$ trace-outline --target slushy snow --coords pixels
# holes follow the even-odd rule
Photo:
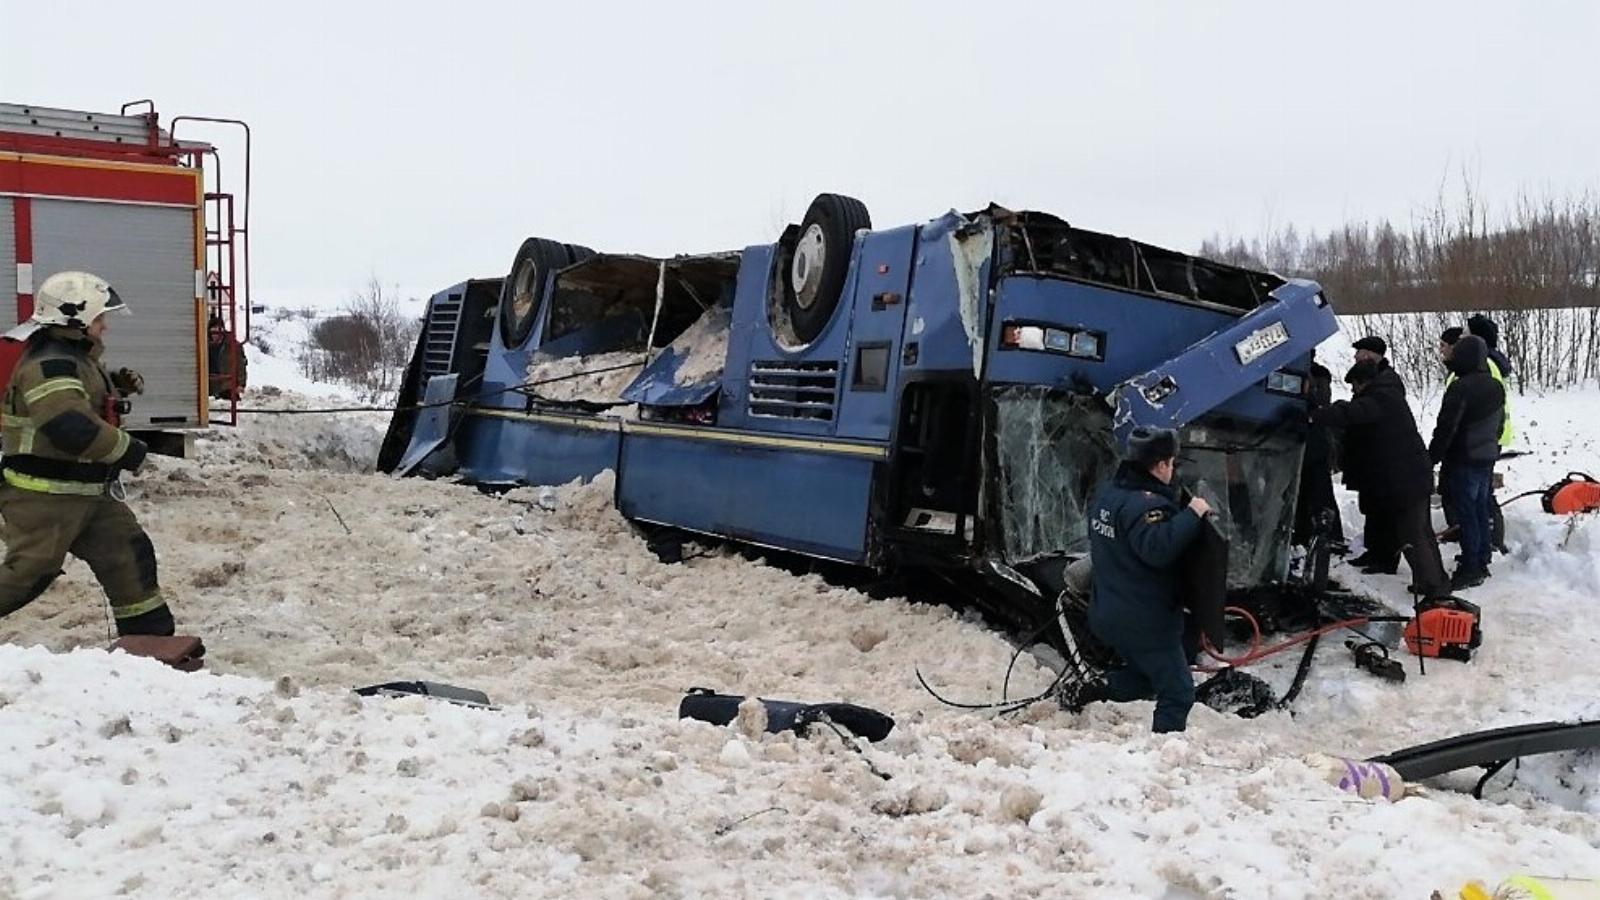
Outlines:
[[[613,508],[610,473],[588,484],[487,496],[465,485],[371,475],[384,416],[249,416],[238,430],[216,429],[193,462],[158,459],[129,482],[129,503],[153,536],[181,631],[205,637],[208,670],[190,675],[108,652],[105,604],[88,570],[76,560],[42,599],[0,622],[0,897],[168,896],[773,897],[1140,897],[1199,898],[1417,897],[1519,872],[1600,879],[1599,767],[1593,753],[1541,757],[1495,779],[1484,802],[1468,796],[1472,775],[1449,776],[1393,804],[1345,795],[1304,760],[1319,751],[1363,757],[1484,727],[1600,716],[1593,687],[1600,650],[1600,525],[1545,515],[1531,497],[1506,507],[1512,553],[1470,598],[1484,607],[1485,646],[1470,665],[1439,661],[1397,686],[1355,670],[1339,640],[1326,640],[1295,709],[1247,721],[1197,707],[1186,735],[1150,735],[1150,704],[1099,705],[1072,716],[1045,702],[1009,718],[941,706],[916,684],[917,666],[941,692],[963,701],[997,700],[1013,646],[999,633],[948,607],[879,599],[723,551],[664,566]],[[825,729],[807,738],[677,720],[677,700],[695,686],[782,699],[861,702],[896,717],[888,740],[855,748]],[[1507,464],[1506,497],[1586,466],[1596,433],[1595,389],[1515,400],[1526,456]],[[353,686],[427,678],[485,690],[496,708],[470,708],[417,698],[355,698]],[[1405,576],[1362,576],[1340,566],[1336,576],[1403,607]],[[1013,697],[1044,689],[1053,674],[1025,653],[1010,680]],[[327,401],[252,390],[245,407],[309,408]],[[1282,691],[1299,656],[1288,652],[1255,670]],[[1347,530],[1360,521],[1346,496]]]

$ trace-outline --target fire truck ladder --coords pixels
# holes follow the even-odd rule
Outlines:
[[[239,126],[244,133],[243,192],[236,209],[235,194],[224,189],[223,166],[214,146],[193,153],[193,163],[203,167],[203,156],[210,155],[213,161],[212,188],[204,193],[204,257],[206,269],[204,291],[207,315],[206,355],[211,395],[227,400],[227,417],[212,421],[233,426],[238,424],[238,402],[244,386],[240,377],[244,364],[244,345],[251,337],[251,304],[249,266],[249,216],[251,136],[249,126],[240,120],[180,115],[169,126],[175,142],[179,123],[187,121]],[[242,329],[239,308],[243,308]]]

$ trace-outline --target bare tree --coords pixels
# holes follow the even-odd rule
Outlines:
[[[372,276],[364,291],[357,292],[336,315],[313,321],[308,343],[299,360],[303,372],[312,379],[341,381],[356,388],[370,400],[391,394],[398,389],[420,328],[420,321],[402,314],[397,288],[385,288],[378,277]]]
[[[1358,316],[1356,326],[1387,338],[1395,364],[1420,386],[1436,382],[1444,375],[1435,355],[1439,334],[1447,327],[1462,325],[1473,312],[1488,312],[1501,326],[1501,346],[1517,371],[1513,383],[1521,387],[1571,385],[1600,375],[1600,204],[1591,193],[1572,197],[1519,198],[1496,218],[1466,177],[1453,203],[1442,188],[1435,204],[1403,228],[1387,221],[1350,223],[1319,238],[1315,233],[1302,238],[1290,224],[1251,239],[1213,237],[1203,244],[1201,253],[1224,261],[1319,279],[1341,314]]]

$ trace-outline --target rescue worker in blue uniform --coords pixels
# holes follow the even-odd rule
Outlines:
[[[1088,529],[1093,569],[1093,585],[1088,617],[1091,630],[1121,656],[1127,666],[1108,673],[1102,682],[1087,684],[1062,702],[1070,708],[1101,699],[1120,702],[1155,698],[1153,729],[1157,733],[1183,731],[1196,696],[1184,637],[1185,619],[1178,594],[1178,558],[1200,532],[1201,520],[1212,511],[1206,501],[1198,497],[1181,506],[1174,480],[1179,444],[1175,430],[1138,428],[1129,437],[1126,456],[1111,480],[1101,486],[1090,506]]]

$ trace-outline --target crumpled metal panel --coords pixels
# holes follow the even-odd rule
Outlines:
[[[430,472],[447,470],[454,467],[454,460],[435,456],[430,467],[423,465],[449,442],[460,413],[450,402],[456,399],[458,374],[433,377],[428,381],[416,419],[410,444],[395,469],[395,477],[403,477],[419,469]]]
[[[701,317],[681,338],[662,350],[620,395],[622,400],[649,406],[695,406],[710,398],[720,388],[727,355],[727,335],[732,323],[732,307],[719,305],[706,310]]]
[[[1213,334],[1200,339],[1185,352],[1126,382],[1115,391],[1117,434],[1123,443],[1136,426],[1181,428],[1266,379],[1271,372],[1302,358],[1338,330],[1338,322],[1316,282],[1295,278],[1274,290],[1270,301]],[[1241,358],[1239,345],[1257,335],[1276,330],[1281,341],[1251,358]]]

